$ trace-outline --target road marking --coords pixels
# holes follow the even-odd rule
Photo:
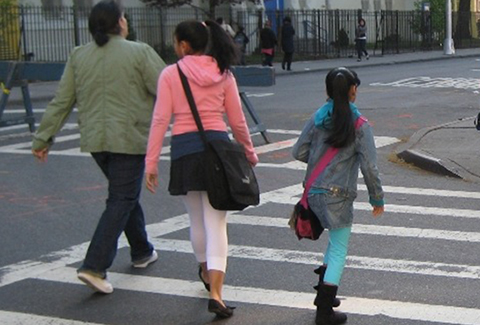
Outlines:
[[[399,87],[422,88],[444,88],[467,89],[480,89],[480,79],[468,78],[434,78],[421,76],[417,77],[408,78],[392,82],[386,83],[371,83],[370,86],[382,86]]]
[[[79,321],[72,320],[60,318],[43,316],[16,312],[4,311],[0,311],[0,324],[15,325],[31,324],[40,325],[102,325],[99,323],[95,323]]]
[[[257,154],[262,154],[290,148],[296,143],[298,137],[280,141],[264,145],[258,146],[254,148]],[[0,153],[21,154],[31,155],[31,141],[7,145],[0,147]],[[300,162],[292,161],[292,162],[276,164],[274,163],[258,163],[259,167],[292,169],[297,170],[306,170],[306,165]],[[82,152],[78,146],[77,147],[61,150],[50,150],[48,155],[82,157],[89,157],[92,155],[86,152]],[[379,136],[374,138],[377,148],[393,144],[400,141],[396,138],[392,137]],[[80,139],[80,133],[61,136],[56,137],[55,142],[56,143],[71,141],[75,141]],[[288,130],[274,129],[269,131],[269,133],[276,133],[290,135],[297,135],[301,133],[301,131],[295,130]],[[165,161],[169,161],[171,148],[167,145],[162,148],[160,160]],[[74,123],[68,123],[61,130],[69,130],[78,129],[78,125]],[[171,131],[167,131],[166,137],[171,137]],[[24,137],[26,134],[21,134],[17,137]]]
[[[275,94],[273,93],[265,93],[251,94],[247,93],[247,97],[255,97],[259,98],[272,96]]]
[[[30,260],[22,261],[18,263],[0,267],[0,287],[29,278],[47,271],[56,268],[81,261],[84,257],[89,244],[88,242],[77,245],[41,256],[36,260]],[[187,213],[179,216],[167,219],[158,223],[147,225],[147,231],[150,237],[158,237],[184,229],[189,227],[189,219]],[[118,247],[119,249],[127,246],[128,244],[125,238],[121,237]]]
[[[405,194],[412,195],[433,196],[450,197],[461,198],[476,199],[480,199],[480,193],[478,192],[457,191],[451,190],[443,190],[428,188],[401,187],[389,186],[382,186],[385,193]],[[367,189],[366,185],[358,184],[358,190],[366,191]]]
[[[81,284],[75,278],[75,270],[64,266],[82,260],[89,243],[84,243],[66,249],[48,254],[36,260],[25,261],[0,268],[1,279],[0,287],[29,278],[35,278],[53,281],[59,281],[57,272],[65,272],[64,276],[72,283]],[[480,266],[475,266],[419,261],[403,260],[356,256],[349,256],[347,260],[347,268],[370,270],[455,278],[478,279],[480,275]],[[462,242],[480,242],[480,234],[475,233],[428,229],[364,225],[354,224],[353,231],[361,234],[450,240]],[[262,247],[253,247],[237,245],[230,245],[230,257],[313,265],[318,263],[322,254],[315,252],[284,250]],[[170,240],[157,237],[187,228],[189,224],[188,215],[181,215],[155,224],[147,225],[147,231],[157,249],[175,252],[192,253],[191,243],[186,240]],[[271,202],[296,204],[302,189],[301,183],[261,194],[262,196],[261,205]],[[244,215],[240,213],[229,213],[229,224],[239,224],[281,227],[287,227],[287,218],[275,218]],[[435,195],[472,198],[470,192],[398,187],[384,187],[387,192],[417,195]],[[238,288],[232,287],[225,292],[228,300],[267,304],[264,297],[268,289],[248,288],[244,298],[239,298],[234,295]],[[424,319],[414,318],[419,315],[398,314],[394,311],[404,307],[413,308],[419,304],[393,302],[392,309],[383,313],[392,313],[393,317],[416,320],[432,320],[448,323],[450,318],[431,318],[439,316],[434,313]],[[108,273],[115,282],[115,287],[129,290],[146,291],[138,287],[137,276]],[[359,298],[349,297],[347,301],[357,301],[352,305],[341,303],[348,312],[368,315],[370,300],[360,300],[364,302],[360,310],[357,304]],[[461,318],[467,324],[477,324],[469,322],[470,312],[475,318],[480,311],[453,307],[449,307],[454,312],[467,313],[467,318]],[[152,281],[158,280],[159,293],[164,293],[164,279],[144,277],[150,289]],[[293,300],[288,299],[282,303],[274,299],[271,305],[278,306],[295,307]],[[123,236],[119,243],[119,248],[127,247],[127,241]],[[182,285],[189,284],[187,291],[192,291],[192,282],[179,280]],[[434,310],[438,306],[422,305],[422,310]],[[259,302],[254,302],[251,291],[258,292]],[[280,291],[271,291],[272,299],[284,293]],[[375,303],[374,308],[385,305],[382,301]],[[370,211],[372,207],[367,203],[358,203],[364,205]],[[305,306],[311,307],[311,296]],[[199,282],[194,284],[201,290],[202,286]],[[366,190],[365,185],[360,185],[360,190]],[[424,207],[415,207],[424,211]],[[463,324],[456,322],[452,324]]]
[[[42,256],[37,260],[29,260],[6,266],[0,268],[0,287],[16,282],[59,266],[74,263],[83,259],[88,243],[84,243]],[[375,234],[389,236],[426,238],[432,239],[455,240],[463,242],[479,242],[479,233],[447,231],[428,229],[395,227],[362,225],[354,224],[354,232],[368,234]],[[260,206],[272,202],[291,205],[289,209],[297,202],[302,191],[302,184],[297,184],[268,192],[262,193]],[[147,230],[151,237],[157,237],[184,229],[189,226],[188,216],[185,214],[165,220],[161,222],[148,225]],[[473,192],[439,190],[431,189],[421,189],[411,188],[407,194],[420,195],[433,195],[449,197],[458,197],[478,199],[478,195]],[[420,207],[398,206],[402,208],[402,213],[410,208],[415,208],[412,213],[429,214],[423,210],[428,209],[430,214],[439,212],[443,217],[453,215],[458,210]],[[281,223],[286,226],[287,219],[264,218],[258,218],[258,222],[264,220],[271,226],[275,226]],[[385,187],[386,192],[403,193],[409,188],[399,187]],[[360,202],[356,204],[356,209],[371,211],[370,204]],[[460,210],[463,217],[470,217],[469,214],[475,213],[478,218],[478,212],[471,210]],[[233,213],[228,217],[240,224],[242,218]],[[392,205],[387,205],[387,212],[399,212],[400,208],[393,208]],[[127,246],[126,240],[122,239],[119,244],[119,248]],[[245,211],[255,208],[249,206]],[[247,216],[242,221],[247,222]],[[50,261],[47,264],[41,261]]]
[[[25,114],[27,110],[23,109],[6,109],[5,111],[4,109],[4,114]],[[33,113],[44,113],[46,110],[46,108],[36,108],[32,109]],[[78,112],[77,108],[75,108],[74,107],[73,112]]]
[[[456,217],[480,219],[480,211],[468,209],[458,209],[433,207],[417,206],[405,205],[387,204],[385,213],[400,213],[404,214],[427,215],[450,217]],[[297,203],[303,191],[302,184],[297,184],[291,186],[282,188],[276,191],[269,192],[261,195],[261,200],[262,204],[268,202],[293,205]],[[362,211],[371,211],[372,207],[369,203],[363,202],[354,202],[354,209]],[[441,193],[445,195],[447,193]],[[459,195],[462,193],[456,193]]]
[[[476,232],[471,232],[453,231],[433,229],[417,228],[404,227],[384,226],[353,223],[352,233],[393,237],[400,237],[422,239],[427,239],[444,240],[473,243],[477,243],[480,242],[480,233]],[[284,218],[278,217],[271,217],[251,215],[231,214],[228,218],[228,223],[233,224],[248,225],[257,227],[260,226],[285,228],[289,227],[287,223],[289,215]]]
[[[347,258],[346,268],[358,269],[382,272],[390,272],[431,276],[442,276],[451,278],[468,279],[480,279],[480,266],[465,265],[423,261],[406,260],[360,256],[355,256],[349,255]],[[235,258],[297,264],[316,265],[320,263],[323,258],[323,254],[319,252],[279,249],[264,247],[257,247],[241,245],[229,245],[229,258]],[[157,250],[193,254],[193,250],[190,241],[186,240],[163,239],[159,238],[152,238],[152,242]],[[290,235],[295,236],[292,231]]]
[[[468,308],[397,301],[351,297],[340,297],[342,304],[340,309],[351,314],[374,316],[381,315],[399,319],[462,325],[477,325],[480,318],[480,310]],[[125,274],[110,272],[109,277],[115,288],[125,290],[186,297],[208,299],[208,293],[203,289],[203,284],[198,281],[190,281],[167,278]],[[315,297],[313,293],[297,292],[225,285],[222,292],[223,298],[228,302],[236,302],[261,305],[312,310],[316,308],[312,303]],[[79,281],[74,278],[75,269],[68,267],[55,269],[36,278],[40,280],[82,285]]]

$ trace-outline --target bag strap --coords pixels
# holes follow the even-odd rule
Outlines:
[[[317,164],[315,168],[312,172],[305,186],[304,191],[300,203],[306,208],[308,208],[308,194],[313,183],[323,171],[326,167],[333,159],[339,151],[339,148],[329,147],[325,153]],[[355,122],[355,128],[356,130],[368,120],[363,116],[359,116]]]
[[[195,121],[197,125],[201,138],[205,145],[207,145],[207,140],[205,132],[198,112],[189,83],[185,75],[177,63],[177,66],[181,81],[191,110]]]

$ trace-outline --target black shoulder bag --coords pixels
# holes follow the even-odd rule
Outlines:
[[[185,93],[201,137],[205,147],[204,153],[205,157],[206,187],[210,204],[217,210],[242,210],[251,205],[258,205],[260,200],[260,194],[257,180],[252,167],[246,157],[244,148],[240,144],[228,141],[218,140],[214,140],[208,141],[187,79],[177,63],[177,66]]]

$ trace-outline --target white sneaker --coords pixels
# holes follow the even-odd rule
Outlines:
[[[94,290],[101,293],[108,294],[112,293],[113,291],[113,286],[106,280],[99,277],[94,276],[86,272],[78,272],[77,275],[78,279],[85,283],[88,286]]]
[[[150,264],[156,261],[157,261],[158,257],[157,251],[153,250],[152,254],[148,257],[138,261],[136,261],[132,263],[133,267],[138,268],[145,268]]]

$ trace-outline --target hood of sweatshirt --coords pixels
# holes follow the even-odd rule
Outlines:
[[[189,81],[194,83],[200,86],[205,87],[221,82],[226,78],[226,74],[221,74],[216,61],[213,57],[205,55],[188,55],[181,59],[178,63],[183,72],[186,76]]]
[[[315,126],[321,129],[328,130],[332,128],[333,99],[328,99],[326,103],[321,107],[317,111],[315,114],[314,119]],[[362,115],[354,103],[350,102],[350,108],[352,112],[353,118],[355,120]]]

